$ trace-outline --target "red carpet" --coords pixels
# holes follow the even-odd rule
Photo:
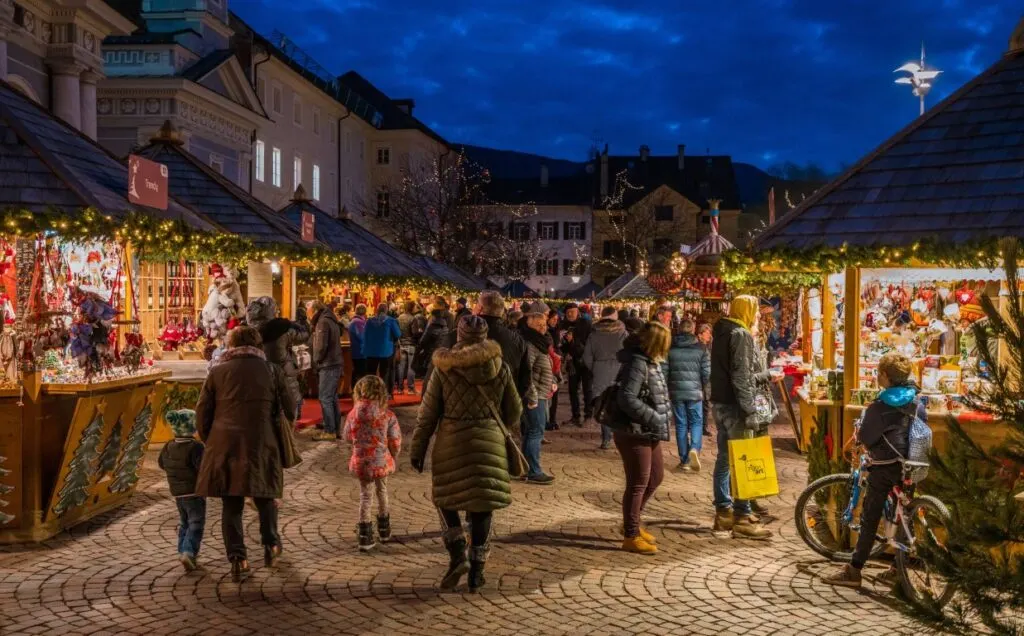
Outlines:
[[[317,426],[322,420],[322,412],[318,399],[304,399],[300,418],[296,423],[296,428],[301,429]],[[392,408],[418,405],[421,401],[419,393],[423,384],[417,380],[417,395],[396,394],[389,404]],[[340,410],[343,418],[352,408],[353,402],[350,397],[339,399]]]

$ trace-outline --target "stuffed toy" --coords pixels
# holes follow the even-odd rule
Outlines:
[[[208,290],[208,299],[203,308],[201,315],[206,336],[211,340],[226,335],[230,328],[228,323],[245,315],[245,303],[238,284],[228,271],[215,264],[210,268],[213,279]]]
[[[166,324],[157,339],[162,345],[162,350],[166,352],[175,351],[181,343],[182,339],[182,331],[174,320]]]
[[[114,360],[112,348],[110,344],[112,322],[116,314],[113,307],[94,293],[75,288],[71,293],[72,302],[76,308],[76,315],[70,330],[70,354],[86,372],[87,377],[109,366]]]
[[[125,333],[125,347],[121,353],[121,358],[126,368],[132,373],[137,372],[142,365],[144,354],[144,343],[142,335],[138,330],[137,324],[131,332]]]

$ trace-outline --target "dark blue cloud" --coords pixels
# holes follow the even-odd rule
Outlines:
[[[916,116],[918,106],[906,87],[894,85],[892,69],[915,57],[924,39],[930,62],[944,71],[930,101],[937,102],[996,60],[1005,50],[1011,31],[1021,16],[1019,2],[964,0],[871,0],[827,3],[816,0],[735,0],[707,2],[608,0],[475,0],[232,0],[232,8],[260,31],[282,30],[333,73],[355,69],[394,97],[415,97],[418,117],[452,140],[579,159],[596,139],[610,144],[615,153],[628,153],[647,143],[654,152],[671,153],[682,142],[694,153],[709,150],[763,165],[785,160],[818,162],[830,168],[856,160]]]

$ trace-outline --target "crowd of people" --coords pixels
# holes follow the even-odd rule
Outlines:
[[[702,471],[701,453],[710,414],[717,429],[718,456],[714,468],[714,531],[737,537],[767,540],[772,534],[760,521],[765,509],[731,497],[727,442],[750,433],[765,434],[770,418],[760,416],[754,396],[769,394],[765,355],[757,342],[758,299],[744,295],[733,299],[729,315],[712,326],[660,306],[646,323],[634,312],[606,305],[597,319],[572,303],[559,312],[539,299],[510,312],[499,292],[485,291],[472,306],[460,298],[453,313],[442,297],[424,310],[410,301],[398,311],[382,303],[368,319],[366,305],[333,308],[316,301],[294,321],[279,316],[272,298],[251,301],[245,323],[229,332],[225,350],[215,356],[192,419],[176,418],[175,439],[165,446],[160,459],[180,511],[179,557],[185,570],[195,569],[205,521],[206,497],[221,498],[224,545],[236,582],[246,579],[250,570],[242,529],[243,502],[250,498],[258,513],[265,565],[272,567],[283,551],[276,520],[286,469],[299,461],[290,435],[302,401],[295,347],[308,342],[312,367],[316,369],[323,423],[314,440],[344,440],[351,447],[350,470],[360,483],[358,547],[366,551],[391,538],[387,482],[403,444],[397,418],[387,407],[396,392],[416,393],[416,378],[422,379],[422,400],[409,452],[412,466],[422,473],[431,444],[432,498],[439,511],[450,561],[440,587],[452,590],[466,574],[471,592],[483,587],[492,512],[512,504],[512,480],[549,487],[557,478],[542,467],[544,433],[560,426],[601,428],[601,449],[618,449],[626,482],[622,505],[623,549],[642,554],[657,553],[656,537],[641,525],[643,509],[664,478],[662,445],[675,433],[681,473]],[[342,423],[337,396],[344,369],[341,340],[347,330],[352,361],[353,407]],[[570,417],[557,425],[557,404],[562,383],[568,384]]]

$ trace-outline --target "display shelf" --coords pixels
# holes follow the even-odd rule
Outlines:
[[[114,379],[84,383],[42,383],[42,393],[49,395],[66,395],[89,394],[112,390],[166,379],[171,376],[171,371],[157,371]]]

